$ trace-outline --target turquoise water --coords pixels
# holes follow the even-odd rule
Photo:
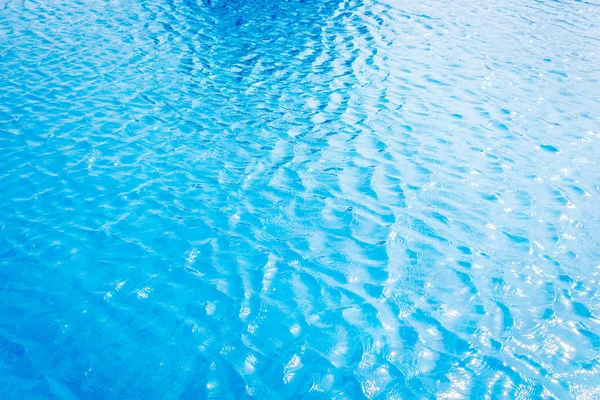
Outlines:
[[[600,4],[580,1],[556,1],[220,0],[0,1],[0,399],[182,398],[455,399],[599,399],[600,385]]]

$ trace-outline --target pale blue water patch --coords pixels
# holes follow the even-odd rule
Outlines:
[[[489,1],[191,0],[0,1],[0,398],[183,398],[385,398],[599,398],[600,388],[600,5],[582,1]]]

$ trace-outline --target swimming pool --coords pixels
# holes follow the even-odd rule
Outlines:
[[[593,398],[600,396],[600,167],[600,5],[581,1],[541,1],[237,0],[156,0],[0,1],[0,398],[373,398]]]

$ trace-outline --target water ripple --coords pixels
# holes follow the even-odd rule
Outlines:
[[[160,1],[0,1],[0,292],[0,366],[0,397],[13,398],[390,398],[597,398],[600,369],[599,243],[600,222],[598,157],[600,8],[592,2],[556,1],[485,3],[369,0],[299,1],[178,0]]]

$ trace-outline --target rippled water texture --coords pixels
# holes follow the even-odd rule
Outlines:
[[[0,399],[232,398],[400,399],[413,398],[556,398],[599,399],[600,389],[600,5],[582,1],[356,0],[189,0],[0,1]]]

